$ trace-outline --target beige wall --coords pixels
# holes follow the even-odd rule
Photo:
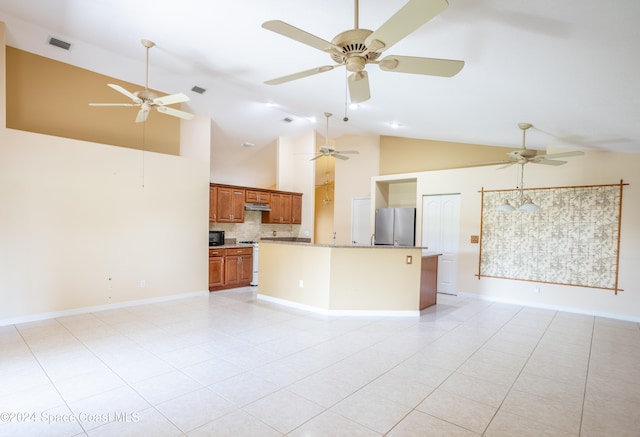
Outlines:
[[[282,244],[265,242],[260,245],[259,267],[260,275],[258,294],[322,310],[339,311],[348,311],[417,312],[419,308],[421,262],[421,250],[414,248],[379,248],[319,246],[292,244]],[[407,254],[413,256],[414,262],[410,264],[405,263]]]
[[[362,198],[370,196],[370,178],[377,175],[380,164],[379,144],[380,136],[343,136],[336,140],[338,148],[342,150],[358,150],[359,154],[351,156],[350,160],[336,160],[335,171],[335,190],[334,223],[337,244],[350,245],[352,240],[351,234],[352,198]]]
[[[267,243],[260,244],[259,270],[260,274],[258,291],[260,294],[318,308],[329,309],[330,276],[326,273],[331,271],[331,250],[327,247],[314,247]],[[302,287],[299,286],[302,280]]]
[[[332,184],[325,186],[316,187],[315,194],[315,215],[314,242],[318,244],[331,244],[333,240],[334,220],[334,188]],[[323,203],[328,193],[330,200],[328,204]]]
[[[416,203],[418,207],[418,225],[416,241],[421,241],[421,221],[422,196],[430,194],[461,193],[459,256],[457,282],[459,292],[514,303],[566,309],[575,311],[619,317],[640,321],[640,272],[637,267],[640,263],[640,174],[640,155],[599,152],[588,152],[582,157],[571,158],[571,162],[560,167],[554,167],[529,164],[525,173],[525,184],[529,187],[565,186],[619,183],[621,179],[629,183],[624,189],[620,257],[619,284],[625,291],[616,295],[611,291],[569,286],[530,283],[521,281],[489,278],[477,279],[479,244],[470,244],[470,236],[480,234],[481,189],[513,189],[517,168],[511,167],[498,171],[493,167],[481,167],[405,174],[401,177],[416,177],[418,185]],[[533,288],[538,284],[541,293],[534,293]]]
[[[302,224],[293,228],[296,237],[313,238],[314,221],[315,173],[315,161],[311,161],[316,147],[316,136],[314,131],[310,131],[295,138],[282,137],[278,138],[277,183],[277,189],[279,190],[303,193],[302,204]]]
[[[208,162],[155,153],[79,141],[3,128],[0,132],[0,195],[0,302],[0,323],[79,309],[203,291],[207,291]],[[146,288],[140,288],[140,280],[146,280]]]
[[[0,325],[123,304],[134,301],[157,300],[193,293],[207,293],[207,279],[208,153],[202,151],[202,139],[195,131],[185,137],[185,149],[189,158],[111,146],[5,128],[3,116],[0,122],[0,272]],[[6,104],[4,68],[0,68],[0,114],[4,115]],[[4,67],[4,50],[0,50],[0,67]],[[4,46],[4,32],[0,32],[0,45]],[[140,287],[140,280],[147,282],[145,288]]]

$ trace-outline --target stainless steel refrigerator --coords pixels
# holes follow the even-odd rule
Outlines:
[[[415,226],[416,208],[377,208],[375,215],[375,245],[381,245],[415,246]]]

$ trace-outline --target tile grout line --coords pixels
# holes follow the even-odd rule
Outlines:
[[[580,419],[580,423],[578,431],[578,435],[582,435],[582,431],[583,425],[585,404],[586,402],[587,389],[589,378],[589,370],[591,363],[591,358],[593,350],[593,343],[595,331],[596,323],[596,319],[594,316],[592,322],[592,326],[591,337],[589,347],[589,353],[587,361],[587,366],[585,378],[585,384],[583,392],[583,397],[582,401]]]
[[[558,313],[556,310],[552,319],[548,323],[535,345],[527,357],[520,370],[510,386],[502,400],[498,406],[495,412],[489,421],[487,425],[481,434],[483,436],[485,435],[488,429],[498,413],[502,409],[504,402],[507,398],[513,389],[513,388],[520,377],[527,364],[535,352],[547,331],[556,317]],[[523,306],[520,310],[511,320],[513,320],[513,318],[527,307]]]

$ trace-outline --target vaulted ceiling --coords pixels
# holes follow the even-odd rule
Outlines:
[[[192,99],[182,108],[211,117],[218,133],[215,140],[219,147],[238,148],[246,141],[260,149],[280,135],[295,135],[314,129],[324,133],[324,112],[334,113],[330,126],[331,137],[347,134],[375,134],[512,147],[521,145],[520,121],[535,125],[527,137],[527,147],[542,149],[547,147],[640,152],[640,2],[633,0],[606,2],[599,0],[450,0],[448,8],[389,49],[385,54],[464,60],[464,68],[452,78],[385,72],[375,65],[367,65],[372,97],[354,109],[348,108],[344,67],[278,85],[266,85],[266,80],[334,63],[328,54],[262,28],[264,21],[278,19],[326,40],[354,26],[354,3],[346,0],[307,2],[296,0],[176,1],[160,0],[4,0],[0,5],[0,19],[6,23],[8,45],[143,86],[145,50],[140,41],[143,37],[156,43],[150,54],[150,86],[171,93],[184,92]],[[359,5],[359,27],[375,30],[404,5],[406,0],[362,0]],[[69,52],[47,44],[50,36],[72,43]],[[203,95],[191,91],[193,85],[206,89]]]

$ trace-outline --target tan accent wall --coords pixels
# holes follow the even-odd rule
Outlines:
[[[90,107],[87,103],[130,103],[130,99],[107,86],[108,82],[117,84],[132,92],[142,90],[144,86],[132,84],[7,46],[6,51],[6,85],[7,89],[6,120],[8,128],[99,143],[176,155],[180,155],[180,119],[152,110],[146,123],[134,123],[139,107]],[[144,82],[144,71],[141,71],[141,82]],[[167,94],[155,91],[158,95]]]
[[[469,167],[469,163],[499,160],[506,160],[506,153],[515,147],[502,147],[440,141],[407,138],[388,136],[380,136],[380,175],[398,174],[434,170]]]

